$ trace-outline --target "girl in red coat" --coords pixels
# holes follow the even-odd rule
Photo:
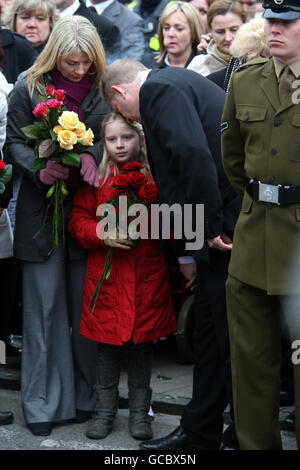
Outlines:
[[[102,126],[104,149],[103,158],[99,168],[100,185],[97,189],[83,183],[75,196],[69,222],[70,233],[88,252],[82,300],[82,311],[80,333],[87,338],[98,342],[99,348],[97,367],[97,403],[95,413],[86,433],[87,437],[94,439],[104,438],[111,432],[114,418],[118,408],[118,388],[122,358],[126,349],[128,356],[128,380],[130,417],[129,422],[130,434],[137,439],[150,439],[152,435],[150,420],[148,413],[151,402],[151,390],[150,386],[152,357],[152,340],[171,334],[176,330],[176,322],[173,312],[170,287],[167,270],[167,264],[159,240],[141,239],[136,247],[132,241],[114,236],[99,237],[101,229],[96,212],[98,207],[119,194],[112,186],[112,178],[121,171],[125,164],[131,161],[140,161],[144,167],[147,180],[153,182],[148,168],[142,128],[138,123],[129,123],[119,114],[113,112],[106,116]],[[102,284],[96,304],[93,310],[89,304],[103,270],[107,252],[113,246],[112,268],[109,276]]]

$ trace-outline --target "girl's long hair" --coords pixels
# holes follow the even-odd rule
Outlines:
[[[138,134],[140,142],[140,151],[138,157],[138,162],[139,160],[149,173],[150,170],[148,162],[143,130],[141,124],[135,121],[129,123],[120,113],[112,112],[107,114],[103,120],[101,130],[101,134],[103,145],[103,155],[102,160],[98,168],[99,177],[101,181],[100,186],[103,186],[113,171],[113,176],[117,175],[120,172],[116,163],[111,161],[110,156],[107,150],[105,143],[105,130],[107,125],[117,120],[123,123],[125,123],[130,127]]]

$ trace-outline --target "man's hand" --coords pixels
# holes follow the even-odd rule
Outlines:
[[[190,263],[180,264],[180,270],[184,277],[189,281],[191,281],[196,273],[196,262],[194,262]]]
[[[191,290],[192,291],[196,288],[197,284],[196,262],[194,262],[190,263],[180,264],[180,270],[183,275],[188,281],[186,285],[186,288]]]
[[[208,246],[213,249],[216,249],[222,251],[231,251],[232,249],[232,241],[226,234],[222,233],[220,235],[212,239],[207,240]]]

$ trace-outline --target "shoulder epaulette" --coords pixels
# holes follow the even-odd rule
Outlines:
[[[269,58],[258,58],[249,61],[239,66],[235,73],[245,69],[252,66],[257,65],[262,65],[269,61]]]

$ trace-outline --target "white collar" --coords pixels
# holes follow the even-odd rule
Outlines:
[[[75,2],[71,5],[65,9],[61,11],[60,12],[60,17],[73,16],[76,11],[77,11],[80,6],[80,4],[79,0],[75,0]]]
[[[145,82],[147,78],[149,73],[150,73],[151,69],[149,69],[141,71],[139,75],[141,80],[140,82],[140,86],[142,86],[144,82]]]
[[[102,14],[105,9],[112,3],[113,3],[114,0],[106,0],[102,2],[95,4],[92,3],[91,0],[87,0],[86,2],[86,6],[88,7],[92,7],[91,6],[95,8],[98,14]]]

